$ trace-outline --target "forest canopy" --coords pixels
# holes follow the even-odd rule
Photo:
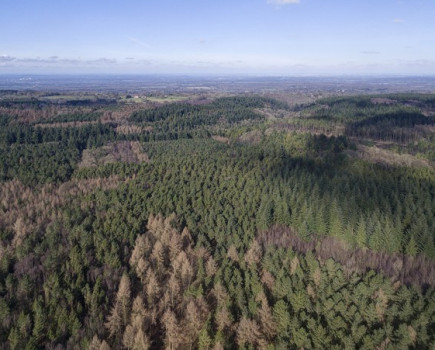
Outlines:
[[[435,94],[400,94],[331,96],[303,104],[291,103],[270,94],[193,97],[172,104],[143,98],[143,103],[133,102],[123,94],[93,97],[53,95],[48,98],[37,93],[19,94],[5,91],[0,98],[0,348],[5,349],[312,349],[431,349],[435,341],[435,146]]]

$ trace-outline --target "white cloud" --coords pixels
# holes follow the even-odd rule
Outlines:
[[[117,63],[118,62],[114,59],[106,58],[102,57],[104,58],[93,59],[95,60],[89,60],[85,61],[86,64],[95,65],[112,65]]]
[[[393,18],[393,22],[398,24],[403,23],[404,23],[404,20],[399,18],[395,18],[394,20]]]
[[[300,3],[300,0],[267,0],[267,3],[271,4],[280,5],[295,4]]]
[[[0,66],[10,66],[11,64],[16,67],[84,67],[111,67],[115,66],[119,63],[114,59],[109,58],[87,59],[61,58],[57,56],[52,56],[47,58],[35,57],[22,57],[20,58],[8,56],[0,56]]]

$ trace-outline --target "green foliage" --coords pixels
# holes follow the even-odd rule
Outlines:
[[[49,182],[56,182],[60,183],[68,180],[71,176],[74,170],[75,165],[79,158],[79,153],[77,149],[71,148],[59,143],[43,143],[45,144],[31,145],[0,146],[0,157],[2,161],[0,164],[0,179],[4,181],[12,179],[18,179],[25,184],[33,184]]]

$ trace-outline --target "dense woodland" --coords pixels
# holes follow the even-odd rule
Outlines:
[[[435,94],[403,94],[327,97],[305,105],[290,104],[269,96],[214,96],[177,103],[129,103],[129,98],[68,96],[4,91],[0,97],[0,344],[2,349],[335,349],[432,349],[435,343]]]

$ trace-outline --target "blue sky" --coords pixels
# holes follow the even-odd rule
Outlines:
[[[147,74],[154,73],[189,74],[309,75],[338,75],[345,74],[368,75],[435,75],[435,0],[212,0],[0,0],[0,73],[122,73]]]

